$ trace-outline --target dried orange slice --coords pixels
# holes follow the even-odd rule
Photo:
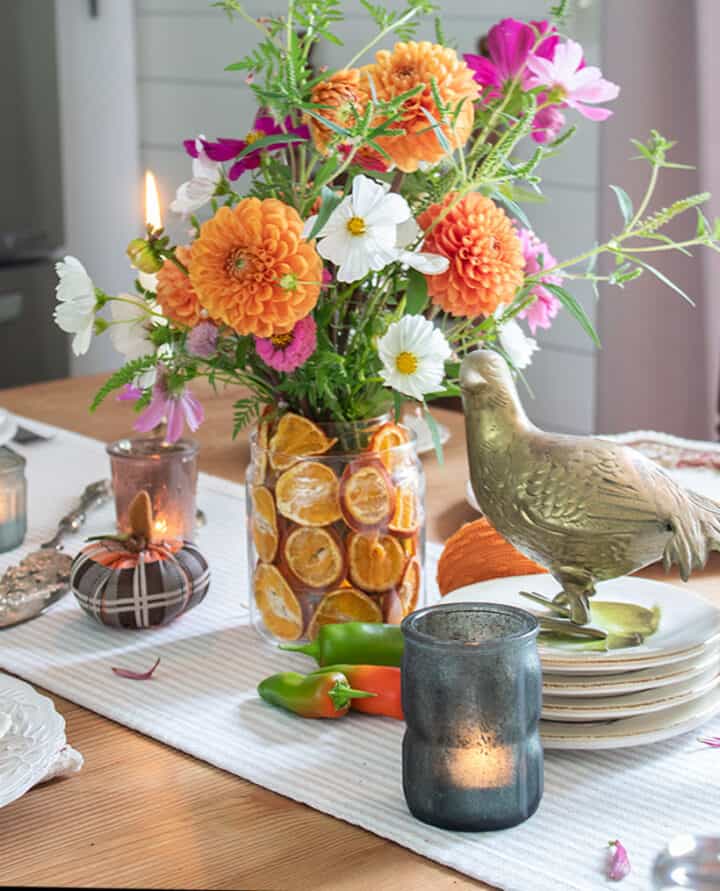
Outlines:
[[[388,524],[395,511],[396,495],[395,488],[385,467],[378,458],[370,457],[355,460],[345,468],[340,486],[340,502],[343,516],[348,525],[357,531],[369,531]]]
[[[404,483],[396,487],[396,505],[394,514],[389,524],[388,528],[396,537],[409,538],[415,535],[419,527],[419,519],[418,504],[414,485],[410,483]]]
[[[308,419],[293,413],[286,413],[281,417],[276,430],[270,441],[270,462],[275,469],[284,470],[292,466],[299,457],[306,457],[324,454],[331,449],[338,440],[328,438],[321,428]]]
[[[308,628],[308,635],[311,639],[315,637],[322,625],[339,623],[351,621],[372,622],[382,622],[383,617],[380,607],[367,595],[353,588],[343,587],[329,593],[324,597],[318,606]]]
[[[393,455],[391,450],[408,442],[409,442],[409,436],[403,428],[392,422],[389,422],[382,425],[373,435],[370,440],[367,450],[378,454],[380,459],[388,471],[392,471],[394,466]]]
[[[408,562],[403,573],[402,579],[398,588],[398,594],[401,601],[404,614],[407,615],[417,608],[420,593],[422,577],[422,572],[420,563],[416,558],[412,558]]]
[[[271,564],[259,563],[256,569],[253,583],[255,601],[266,628],[274,635],[285,640],[295,640],[302,634],[303,628],[302,610],[298,599],[278,569]]]
[[[345,560],[342,544],[337,534],[331,529],[323,527],[300,527],[293,528],[285,539],[283,547],[283,561],[292,581],[296,581],[301,585],[314,590],[333,589],[339,586],[345,575]]]
[[[419,536],[417,532],[413,535],[402,539],[403,550],[408,557],[413,557],[417,555],[418,551],[418,544]]]
[[[269,423],[261,421],[258,425],[256,440],[256,450],[254,455],[255,475],[253,482],[257,485],[263,485],[266,479],[267,472],[269,439],[270,427]]]
[[[387,624],[400,624],[406,614],[400,597],[397,591],[394,589],[382,595],[382,603],[383,621]]]
[[[341,514],[338,498],[339,482],[333,470],[328,466],[315,461],[300,461],[282,474],[277,481],[275,493],[278,512],[285,517],[303,526],[327,526],[339,519]]]
[[[405,554],[399,540],[389,535],[371,535],[360,533],[353,533],[348,537],[347,546],[350,579],[354,585],[367,592],[383,592],[394,588],[401,580],[406,562]]]
[[[272,562],[277,552],[279,540],[279,534],[275,502],[271,491],[263,486],[255,486],[251,493],[253,511],[252,518],[252,536],[258,556],[262,562],[268,563]]]

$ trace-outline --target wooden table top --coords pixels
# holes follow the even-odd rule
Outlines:
[[[85,756],[85,768],[76,777],[39,787],[0,811],[3,885],[27,885],[145,888],[174,888],[357,891],[373,886],[388,891],[488,887],[369,833],[252,784],[148,738],[49,693],[66,720],[68,740]],[[127,435],[133,419],[132,410],[109,399],[93,416],[86,409],[102,377],[60,381],[0,392],[0,405],[9,410],[106,441]],[[440,410],[435,414],[452,432],[441,468],[433,456],[425,456],[429,539],[445,539],[463,523],[476,517],[464,501],[466,466],[462,415]],[[201,470],[240,482],[249,457],[246,438],[230,441],[231,393],[217,394],[196,386],[208,417],[199,432]],[[692,578],[691,586],[719,602],[720,559]],[[655,567],[643,574],[661,579],[662,569]]]

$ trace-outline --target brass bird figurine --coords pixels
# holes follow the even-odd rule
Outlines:
[[[466,422],[468,455],[472,485],[479,505],[491,524],[521,552],[547,568],[562,588],[553,602],[565,608],[572,622],[582,626],[590,619],[589,598],[595,594],[595,583],[633,572],[662,558],[666,569],[676,562],[684,582],[695,568],[704,567],[710,550],[720,550],[720,505],[696,493],[683,489],[653,462],[634,449],[601,438],[547,433],[534,426],[523,410],[510,369],[499,353],[484,349],[471,353],[462,363],[460,378]]]

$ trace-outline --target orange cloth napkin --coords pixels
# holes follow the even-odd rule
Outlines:
[[[548,572],[547,570],[524,556],[496,531],[485,518],[464,525],[448,539],[438,563],[437,580],[440,593],[443,596],[461,587],[477,582],[495,578]]]

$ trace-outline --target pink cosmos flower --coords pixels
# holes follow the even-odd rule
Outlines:
[[[531,56],[551,60],[560,39],[554,26],[547,21],[536,21],[528,23],[507,17],[488,31],[487,43],[488,57],[466,53],[463,59],[474,72],[474,79],[484,88],[483,99],[499,98],[507,84],[520,74],[523,89],[529,89],[528,82],[531,75],[528,69],[528,62]],[[538,112],[535,118],[532,137],[538,144],[555,140],[566,120],[556,106],[550,106]],[[539,94],[537,104],[542,105],[547,99],[547,94]],[[532,50],[541,35],[545,35],[537,46]]]
[[[558,44],[551,59],[544,58],[536,54],[529,57],[527,61],[527,67],[531,75],[526,84],[527,88],[545,87],[565,105],[574,109],[588,119],[595,121],[605,121],[612,113],[609,109],[591,107],[596,104],[616,99],[620,90],[619,86],[603,78],[600,69],[594,66],[584,67],[582,48],[576,41],[569,40]]]
[[[116,398],[117,401],[122,402],[126,401],[135,402],[143,395],[143,390],[139,387],[132,383],[128,383],[123,386],[119,392]]]
[[[255,347],[258,354],[265,364],[276,370],[283,372],[290,372],[303,365],[315,351],[317,345],[316,324],[312,316],[308,316],[298,321],[290,333],[282,335],[275,335],[269,338],[255,337]]]
[[[180,393],[170,393],[167,388],[166,375],[161,367],[159,369],[150,404],[138,417],[133,429],[140,432],[149,432],[165,421],[167,425],[165,440],[169,443],[175,443],[182,435],[185,422],[192,432],[196,431],[205,418],[203,407],[186,386]]]
[[[555,27],[546,21],[526,23],[512,18],[506,18],[491,28],[487,36],[487,56],[465,54],[464,59],[473,72],[475,80],[488,90],[484,93],[485,98],[499,98],[506,84],[522,72],[523,85],[528,76],[526,68],[529,57],[535,55],[548,59],[552,58],[559,39]],[[533,52],[538,35],[547,35],[539,44]]]
[[[532,334],[535,335],[538,327],[546,329],[550,327],[552,321],[558,313],[560,306],[560,300],[541,284],[537,284],[530,292],[536,297],[535,301],[517,315],[521,318],[526,318]],[[540,241],[538,237],[531,230],[524,228],[519,228],[517,233],[521,243],[525,260],[525,275],[534,275],[555,266],[557,261],[551,253],[546,243]],[[562,282],[562,274],[555,274],[541,275],[541,281],[551,284],[558,285]]]
[[[191,330],[187,338],[186,346],[188,351],[191,355],[206,359],[212,357],[217,350],[218,328],[213,322],[208,320],[199,322],[197,326]]]
[[[287,117],[282,127],[268,114],[260,109],[255,118],[252,129],[244,139],[220,138],[215,142],[201,140],[205,153],[210,160],[217,162],[225,162],[230,161],[255,142],[268,136],[278,135],[278,142],[248,153],[231,166],[228,174],[229,180],[235,180],[245,171],[259,168],[262,152],[279,150],[288,145],[286,136],[296,136],[306,139],[310,138],[309,129],[304,125],[294,128],[291,117]],[[187,153],[194,158],[199,155],[194,140],[186,140],[183,144]]]

